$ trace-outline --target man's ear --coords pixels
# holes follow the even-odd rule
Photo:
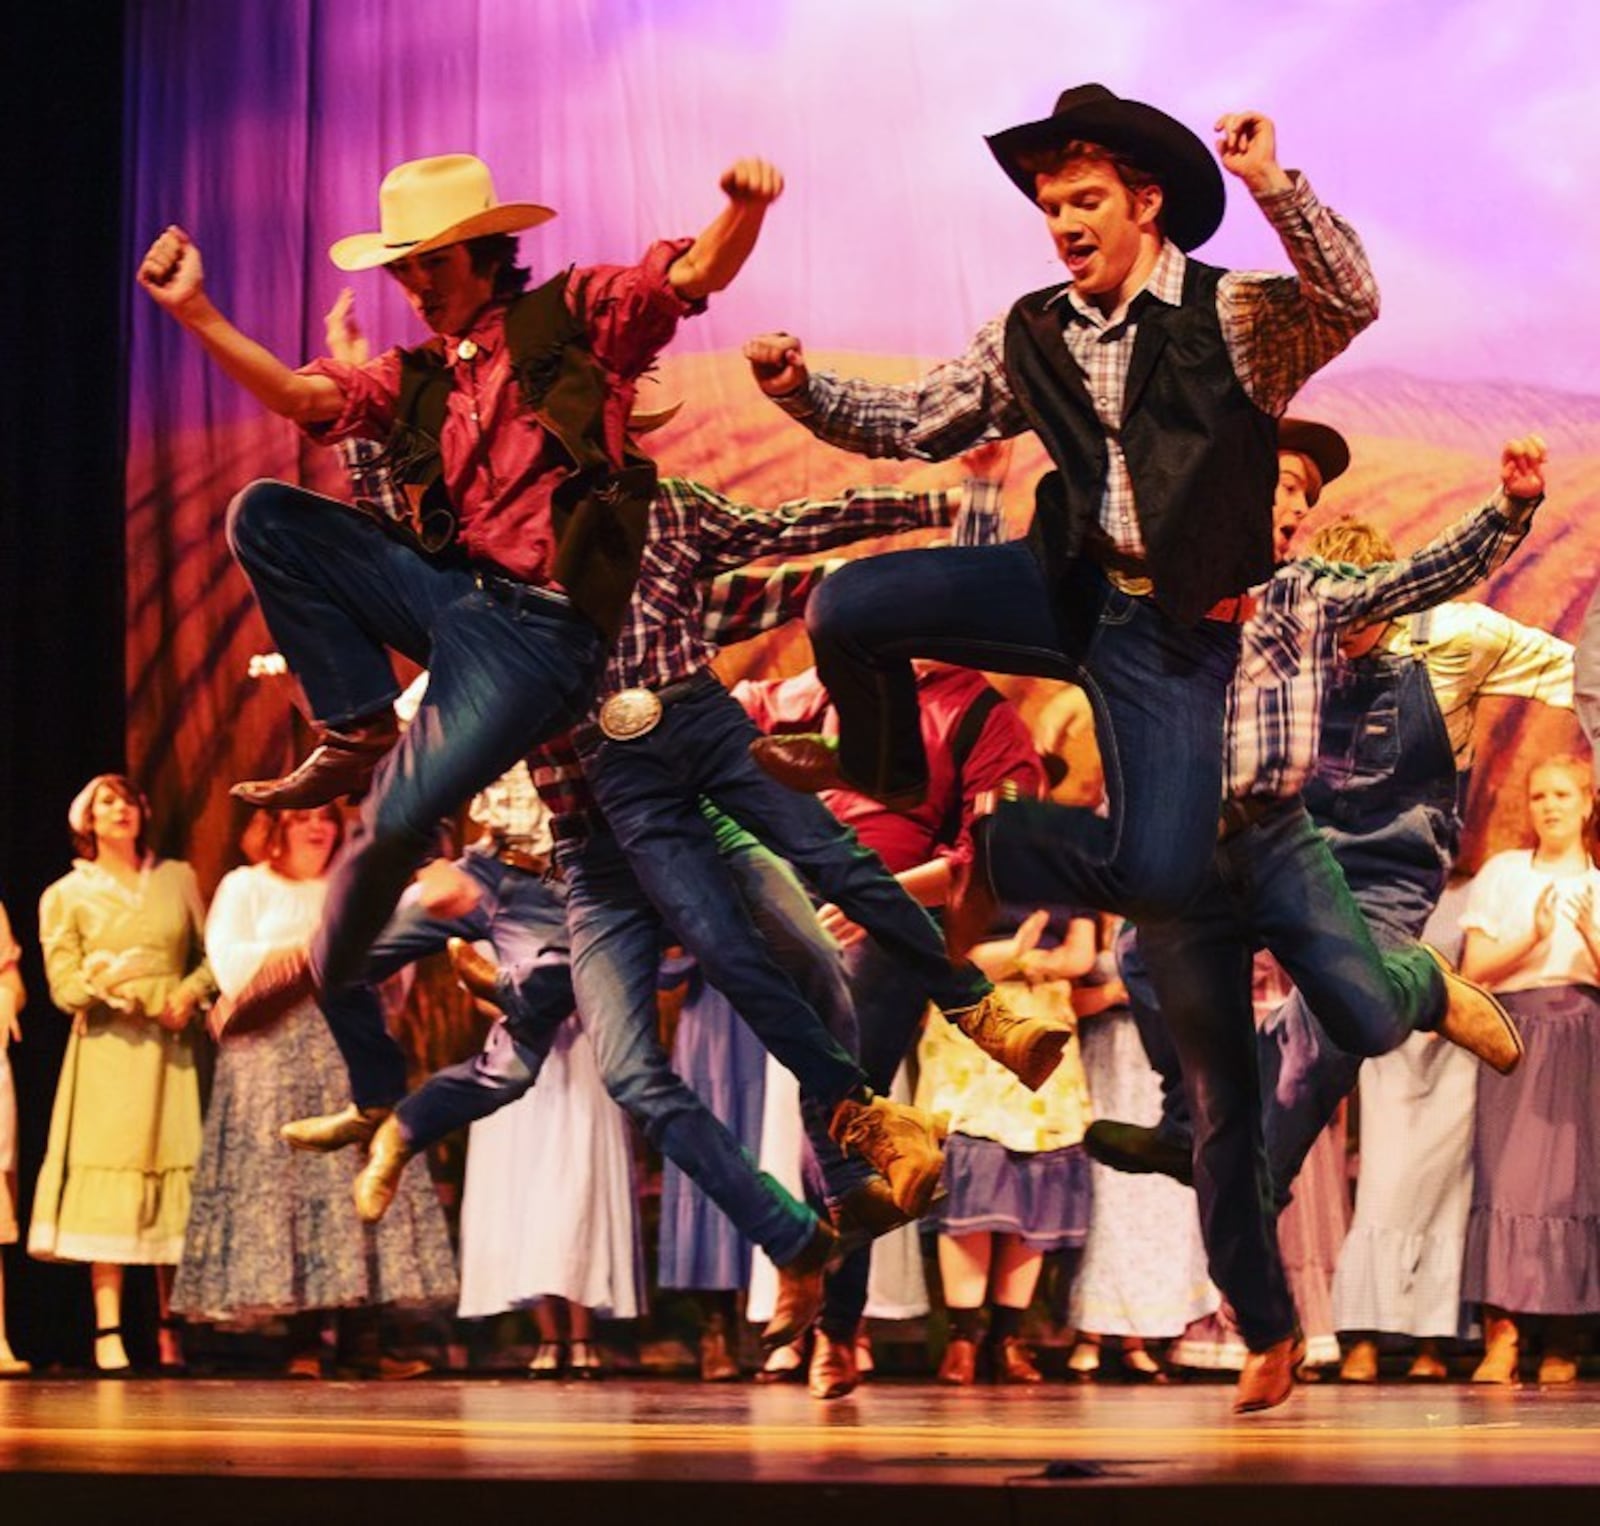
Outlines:
[[[1159,227],[1159,221],[1164,203],[1164,192],[1159,184],[1151,183],[1138,188],[1134,193],[1135,217],[1140,226],[1155,229]]]

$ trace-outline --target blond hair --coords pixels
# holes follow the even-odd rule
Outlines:
[[[1351,516],[1342,516],[1321,527],[1313,536],[1307,546],[1307,554],[1323,560],[1362,567],[1396,561],[1396,549],[1385,533],[1370,523]]]

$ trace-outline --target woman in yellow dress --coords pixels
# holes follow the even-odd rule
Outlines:
[[[158,859],[147,850],[148,802],[124,775],[105,774],[92,779],[73,801],[68,818],[77,854],[70,872],[47,889],[40,902],[40,936],[52,1001],[73,1018],[30,1223],[29,1253],[45,1260],[90,1262],[96,1324],[95,1366],[104,1373],[129,1367],[121,1326],[124,1266],[154,1265],[161,1310],[160,1359],[164,1369],[182,1367],[181,1349],[168,1317],[168,1295],[182,1248],[201,1133],[199,1088],[195,1065],[197,1019],[214,988],[203,950],[204,909],[194,873],[185,862]]]

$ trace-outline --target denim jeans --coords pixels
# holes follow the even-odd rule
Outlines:
[[[322,1000],[322,1009],[350,1076],[352,1098],[359,1107],[392,1106],[406,1093],[405,1054],[387,1029],[375,984],[419,959],[443,950],[450,938],[490,942],[500,964],[522,966],[530,983],[537,980],[549,989],[545,1005],[558,1010],[557,1023],[573,1010],[565,915],[565,892],[559,882],[506,865],[487,853],[469,849],[456,864],[479,888],[478,904],[462,916],[447,919],[430,914],[410,892],[369,952],[364,982],[329,993]],[[553,1029],[541,1048],[522,1057],[536,1071],[548,1048]],[[418,1149],[451,1130],[444,1127],[420,1142]],[[416,1140],[408,1118],[401,1117],[409,1139]]]
[[[912,1047],[926,1007],[925,999],[903,970],[878,945],[864,939],[845,950],[845,966],[862,1036],[860,1059],[870,1087],[887,1095],[896,1071]],[[866,1246],[849,1255],[828,1277],[820,1323],[825,1332],[840,1342],[853,1338],[867,1303],[872,1247]]]
[[[1237,662],[1238,628],[1208,620],[1189,630],[1175,624],[1149,599],[1131,597],[1112,588],[1096,565],[1080,559],[1054,588],[1025,541],[996,546],[892,552],[850,563],[820,586],[806,612],[818,670],[840,715],[840,765],[847,778],[877,794],[926,782],[912,658],[1078,682],[1091,700],[1105,771],[1109,813],[1103,818],[1090,811],[1033,801],[1004,805],[974,834],[992,883],[1004,900],[1031,905],[1090,905],[1136,917],[1170,914],[1186,902],[1207,873],[1222,790],[1221,757],[1225,695]]]
[[[1437,1026],[1445,1007],[1444,983],[1430,956],[1417,947],[1380,954],[1331,852],[1299,800],[1293,798],[1216,844],[1213,879],[1181,916],[1140,926],[1139,947],[1178,1053],[1194,1125],[1195,1182],[1212,1278],[1234,1307],[1245,1342],[1257,1351],[1289,1335],[1296,1321],[1276,1242],[1276,1205],[1265,1152],[1260,1055],[1251,1002],[1253,951],[1263,945],[1272,952],[1341,1050],[1358,1055],[1384,1054],[1414,1032]]]
[[[387,924],[411,875],[431,850],[436,824],[523,757],[535,744],[577,721],[592,697],[604,656],[604,639],[592,623],[555,598],[532,595],[515,604],[482,588],[469,567],[429,561],[350,508],[282,483],[261,480],[241,491],[229,508],[228,534],[235,556],[248,577],[273,638],[302,686],[314,719],[337,727],[390,705],[397,691],[387,647],[430,668],[429,692],[414,722],[377,771],[355,828],[332,868],[325,912],[311,946],[311,965],[326,992],[361,981],[369,949]]]
[[[789,790],[763,773],[749,756],[749,744],[760,735],[736,701],[709,672],[693,690],[668,702],[655,729],[625,742],[587,736],[579,745],[585,771],[599,805],[650,899],[706,975],[775,1056],[800,1082],[804,1103],[830,1106],[862,1085],[864,1078],[851,1050],[829,1035],[818,1014],[763,943],[718,851],[714,830],[698,805],[702,795],[792,866],[809,889],[838,905],[907,966],[929,999],[955,1008],[972,1005],[990,987],[975,967],[952,971],[936,923],[901,888],[877,858],[815,798]]]
[[[815,1231],[816,1216],[757,1168],[738,1141],[673,1070],[658,1033],[656,991],[663,928],[658,912],[643,891],[626,855],[611,834],[598,826],[589,837],[562,842],[556,850],[567,879],[573,979],[582,1020],[590,1036],[608,1092],[639,1123],[650,1142],[684,1171],[750,1240],[780,1266],[796,1257]]]

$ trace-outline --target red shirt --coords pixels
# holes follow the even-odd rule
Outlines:
[[[965,713],[991,687],[980,673],[952,666],[917,666],[922,736],[930,771],[926,801],[908,812],[892,811],[870,797],[851,791],[824,791],[819,798],[879,856],[895,875],[942,855],[953,867],[971,861],[971,829],[975,797],[1014,780],[1025,797],[1044,794],[1045,774],[1028,730],[1013,706],[1005,701],[990,708],[975,742],[959,770],[951,749]],[[742,681],[732,690],[760,730],[771,732],[818,731],[831,736],[838,735],[838,718],[813,668],[786,680]]]
[[[471,560],[489,563],[522,581],[548,583],[555,546],[550,504],[555,489],[571,470],[568,458],[527,409],[512,371],[504,333],[505,303],[490,304],[467,334],[429,341],[455,375],[440,440],[445,485],[460,521],[459,539]],[[566,296],[571,310],[588,314],[591,350],[612,386],[603,413],[608,444],[619,463],[637,379],[672,336],[680,318],[705,306],[680,297],[667,280],[668,267],[689,247],[690,240],[655,242],[638,265],[590,267],[571,271]],[[302,368],[302,374],[328,376],[344,394],[344,408],[335,420],[305,426],[308,436],[327,444],[349,437],[385,440],[393,427],[401,372],[400,351],[393,348],[359,368],[323,357]]]

